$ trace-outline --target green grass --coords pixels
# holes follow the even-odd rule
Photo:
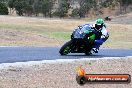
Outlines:
[[[54,38],[64,40],[69,40],[70,38],[71,32],[46,32],[45,34],[51,37],[52,38]]]
[[[48,37],[58,39],[65,40],[69,40],[70,38],[71,32],[67,31],[65,32],[59,28],[54,30],[55,29],[44,27],[38,27],[31,25],[23,25],[9,24],[0,24],[0,29],[10,29],[22,31],[32,32],[35,33],[48,36]]]

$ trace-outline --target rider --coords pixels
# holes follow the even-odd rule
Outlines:
[[[92,49],[95,53],[99,53],[98,52],[100,45],[101,45],[108,39],[109,35],[108,31],[106,30],[106,26],[103,20],[104,19],[97,19],[95,24],[85,24],[81,26],[79,26],[79,29],[84,30],[89,30],[89,28],[90,26],[92,31],[93,29],[96,33],[95,32],[96,36],[96,39],[94,43],[93,49]]]
[[[101,35],[97,36],[98,37],[95,41],[94,47],[93,50],[95,53],[99,53],[98,52],[100,45],[101,45],[108,39],[109,35],[108,30],[107,32],[106,26],[103,20],[104,19],[97,19],[95,24],[93,24],[92,28],[96,30],[97,31],[99,32],[97,33]],[[95,48],[95,49],[94,50],[94,48]]]

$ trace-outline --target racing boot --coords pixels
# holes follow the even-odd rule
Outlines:
[[[93,48],[92,51],[93,49],[94,53],[98,53],[99,49],[100,48]]]

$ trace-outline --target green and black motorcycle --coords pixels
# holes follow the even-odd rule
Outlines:
[[[85,53],[85,55],[89,55],[92,54],[91,51],[94,45],[94,43],[96,36],[95,32],[90,28],[92,27],[90,27],[86,30],[82,30],[82,28],[78,27],[80,28],[75,29],[72,34],[71,36],[71,40],[65,43],[61,48],[59,52],[61,55],[66,55],[70,53]]]

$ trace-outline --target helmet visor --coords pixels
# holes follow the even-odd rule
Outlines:
[[[95,28],[98,30],[102,29],[103,25],[104,24],[95,24]]]

